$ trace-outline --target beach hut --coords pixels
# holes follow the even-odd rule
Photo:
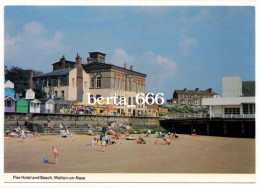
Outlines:
[[[16,100],[13,98],[9,96],[5,98],[5,112],[15,112],[15,104]]]
[[[16,98],[15,99],[17,100],[26,98],[25,97],[26,91],[23,89],[18,89],[20,90],[16,90]]]
[[[40,106],[41,102],[37,99],[32,99],[30,100],[26,100],[28,101],[29,109],[29,113],[40,113]]]
[[[15,93],[14,89],[10,88],[5,88],[5,97],[11,96],[9,97],[15,98]]]
[[[35,99],[35,92],[31,89],[30,89],[26,90],[26,92],[25,99],[30,100]]]
[[[14,89],[14,83],[9,80],[7,82],[6,80],[4,87],[6,88],[10,88]]]
[[[28,101],[24,99],[21,99],[17,101],[16,104],[16,112],[19,112],[28,113]]]
[[[40,109],[41,107],[41,112],[44,113],[55,113],[55,102],[51,99],[41,99],[40,102],[41,100]]]

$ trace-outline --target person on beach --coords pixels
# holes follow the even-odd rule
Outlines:
[[[127,130],[125,133],[125,137],[128,137],[129,136],[129,132]]]
[[[146,134],[146,137],[150,137],[151,133],[151,130],[148,130]]]
[[[51,125],[50,120],[48,120],[47,125],[52,131],[54,128],[52,124]]]
[[[146,144],[146,141],[141,137],[140,136],[137,140],[137,143],[140,144]]]
[[[168,139],[164,138],[165,144],[163,145],[170,145],[171,141]]]
[[[26,138],[25,135],[25,131],[22,127],[21,132],[22,143],[24,142],[22,141]]]
[[[59,154],[57,150],[53,145],[52,147],[53,151],[55,160],[55,164],[58,164],[58,160],[57,159]]]
[[[35,130],[34,135],[34,137],[40,137],[40,134],[36,131],[38,130]]]
[[[106,143],[106,139],[104,135],[102,138],[102,143],[101,146],[104,153],[105,151]]]
[[[191,136],[192,135],[193,136],[197,136],[196,131],[196,129],[193,129],[192,132]]]
[[[159,145],[159,143],[157,139],[156,139],[154,144],[157,145]]]
[[[101,142],[98,138],[97,141],[97,146],[101,146]]]

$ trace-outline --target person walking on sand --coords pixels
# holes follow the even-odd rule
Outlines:
[[[52,147],[53,151],[55,160],[55,164],[58,164],[58,160],[57,159],[59,154],[58,153],[57,149],[53,146]]]

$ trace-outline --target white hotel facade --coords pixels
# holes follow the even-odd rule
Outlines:
[[[253,81],[243,81],[241,80],[241,76],[231,76],[229,77],[223,77],[222,80],[222,98],[208,98],[202,99],[202,105],[207,106],[209,106],[210,118],[214,118],[218,117],[225,118],[255,118],[255,82]]]

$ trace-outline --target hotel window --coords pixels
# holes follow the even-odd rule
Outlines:
[[[243,114],[255,114],[255,104],[243,104]]]
[[[240,108],[225,108],[224,111],[225,115],[236,114],[240,114]]]
[[[90,95],[90,102],[93,103],[94,103],[94,100],[93,95]]]
[[[49,87],[49,79],[47,79],[47,87]]]
[[[114,89],[116,89],[116,78],[114,78]]]
[[[60,87],[60,78],[58,78],[58,87]]]
[[[194,105],[197,105],[198,103],[197,99],[194,100]]]
[[[59,96],[58,95],[58,91],[55,91],[55,97]]]
[[[94,88],[94,77],[91,77],[91,88]]]
[[[122,80],[121,83],[121,90],[124,90],[124,80]]]
[[[180,102],[182,104],[186,104],[186,103],[185,99],[181,99]]]
[[[131,105],[131,97],[128,97],[128,105]]]
[[[129,81],[129,85],[128,90],[131,91],[132,87],[132,83],[130,78]]]
[[[120,84],[120,79],[118,79],[118,84],[117,82],[118,86],[119,91],[121,89]]]
[[[72,87],[75,87],[75,78],[72,78]]]
[[[61,97],[65,98],[64,97],[64,90],[62,90],[61,93]]]
[[[97,88],[101,88],[101,76],[99,75],[96,77],[97,81]]]

